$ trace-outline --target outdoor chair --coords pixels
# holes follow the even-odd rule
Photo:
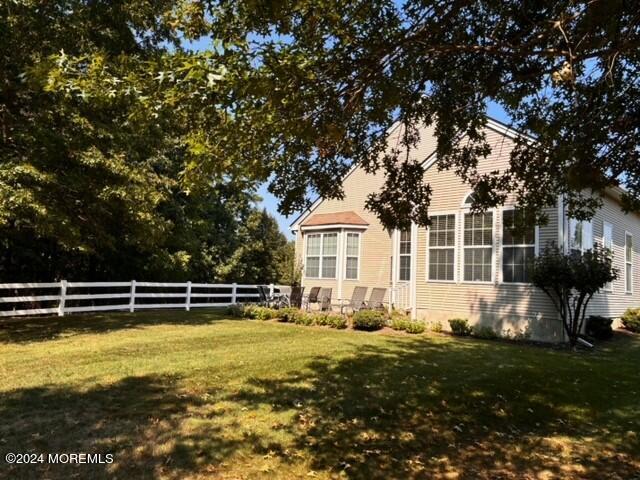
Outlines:
[[[287,298],[287,295],[283,293],[277,293],[271,294],[269,286],[263,285],[258,285],[257,288],[259,296],[259,305],[274,308],[279,308],[287,305],[282,305],[283,301]]]
[[[369,299],[366,303],[366,307],[364,307],[368,309],[377,310],[384,309],[384,298],[386,294],[387,288],[373,288],[370,295]]]
[[[304,287],[298,286],[291,287],[291,292],[288,301],[288,306],[293,307],[301,308],[302,304],[303,295]]]
[[[320,291],[318,301],[320,305],[320,311],[326,311],[331,309],[331,300],[332,288],[322,288]]]
[[[257,289],[259,296],[259,300],[258,302],[260,306],[263,306],[268,307],[269,305],[269,291],[268,287],[261,285],[257,285]]]
[[[339,303],[335,305],[340,307],[340,313],[344,315],[345,309],[351,309],[354,313],[366,307],[365,299],[368,287],[356,286],[352,293],[351,299],[339,299]]]
[[[310,308],[311,304],[318,303],[318,296],[320,292],[321,288],[322,287],[312,287],[309,292],[308,296],[304,297],[304,304],[307,311],[311,309]]]

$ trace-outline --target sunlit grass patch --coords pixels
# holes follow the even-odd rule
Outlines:
[[[115,453],[114,465],[1,467],[0,478],[69,478],[75,475],[93,478],[465,478],[527,478],[626,479],[640,471],[638,442],[640,338],[617,338],[594,353],[576,354],[549,349],[441,336],[410,338],[253,321],[232,321],[217,313],[152,312],[139,314],[17,322],[0,328],[0,455],[10,451]]]

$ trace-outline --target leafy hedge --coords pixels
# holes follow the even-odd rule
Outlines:
[[[622,315],[621,320],[622,323],[625,328],[633,332],[640,333],[640,308],[630,308]]]
[[[466,336],[470,335],[472,330],[469,324],[467,319],[457,318],[449,319],[449,323],[451,331],[454,335],[461,336]]]
[[[385,326],[385,318],[383,313],[379,311],[369,310],[362,310],[355,313],[352,320],[354,329],[369,331],[379,330]]]

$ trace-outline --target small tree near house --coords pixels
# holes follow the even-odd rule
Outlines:
[[[575,346],[584,323],[588,305],[594,294],[618,277],[618,270],[613,267],[611,251],[597,246],[582,253],[574,251],[567,253],[562,252],[557,246],[551,245],[540,255],[534,259],[531,265],[531,279],[532,283],[550,297],[562,320],[564,329],[568,336],[571,347]]]

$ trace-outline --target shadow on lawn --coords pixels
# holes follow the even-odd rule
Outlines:
[[[234,393],[224,385],[201,384],[196,391],[181,389],[182,379],[165,376],[128,377],[116,383],[85,390],[69,387],[26,388],[0,395],[0,456],[8,452],[63,452],[114,453],[116,464],[73,466],[41,464],[14,467],[6,473],[7,464],[0,465],[0,478],[126,478],[177,479],[192,475],[198,478],[216,478],[222,468],[232,478],[245,478],[243,467],[231,460],[237,452],[253,469],[266,455],[276,455],[284,472],[274,471],[261,477],[288,478],[287,467],[300,472],[300,461],[309,460],[312,470],[355,479],[463,478],[468,479],[633,479],[640,470],[637,430],[640,419],[637,400],[640,390],[636,367],[640,360],[637,339],[628,339],[636,348],[601,354],[597,357],[473,340],[455,341],[389,338],[379,345],[353,345],[353,355],[336,361],[329,352],[293,373],[250,379]],[[257,412],[295,413],[292,420],[270,424],[262,435],[246,435]],[[344,336],[345,344],[354,337]]]
[[[199,464],[217,463],[232,453],[238,444],[224,439],[220,430],[208,423],[206,429],[192,428],[185,431],[183,423],[186,417],[198,417],[190,413],[207,404],[208,393],[197,397],[186,395],[175,388],[176,380],[169,377],[127,377],[116,384],[98,387],[84,392],[69,388],[30,388],[0,396],[0,440],[0,460],[9,452],[114,454],[114,464],[72,465],[56,464],[14,465],[0,464],[0,478],[20,479],[49,478],[61,479],[72,478],[182,478],[186,473],[199,469]]]
[[[640,385],[632,372],[621,381],[622,396],[612,395],[617,390],[605,388],[599,373],[590,368],[589,359],[559,352],[540,351],[540,362],[532,361],[532,347],[517,349],[489,342],[474,341],[436,342],[391,340],[386,347],[360,346],[355,356],[335,363],[328,357],[315,360],[306,371],[280,379],[256,379],[232,399],[252,408],[268,404],[278,411],[298,406],[299,413],[291,424],[281,426],[295,437],[295,448],[313,460],[312,469],[361,479],[418,478],[521,479],[573,478],[588,479],[620,479],[639,478],[638,421],[637,401]],[[604,361],[604,368],[616,369],[615,362]],[[562,382],[552,382],[558,374]]]
[[[0,343],[22,343],[52,340],[64,336],[69,336],[83,334],[106,333],[113,331],[125,329],[140,328],[148,326],[168,324],[177,325],[206,325],[216,321],[230,319],[225,314],[225,308],[186,312],[182,311],[162,311],[127,313],[118,313],[83,315],[73,315],[62,317],[33,317],[21,319],[14,319],[0,322]]]

